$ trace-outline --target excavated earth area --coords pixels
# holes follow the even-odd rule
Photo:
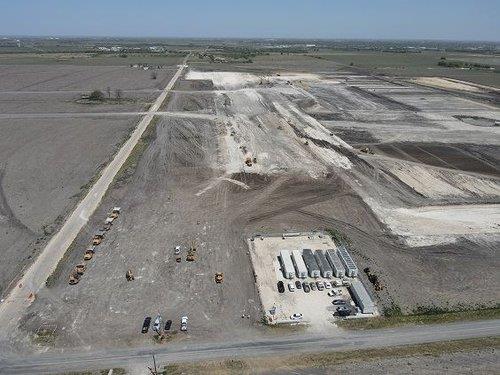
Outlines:
[[[43,290],[22,321],[25,338],[13,338],[15,348],[22,348],[41,324],[58,326],[54,346],[121,346],[152,343],[152,336],[139,334],[143,318],[161,313],[164,319],[173,319],[175,331],[181,315],[189,315],[190,333],[172,335],[177,340],[225,340],[229,338],[257,338],[274,333],[260,324],[261,313],[246,241],[252,233],[294,230],[336,229],[350,239],[352,252],[359,268],[370,267],[386,288],[374,294],[381,307],[397,305],[406,313],[420,306],[449,308],[487,306],[498,304],[498,251],[500,227],[498,213],[500,177],[494,161],[499,145],[498,128],[473,126],[457,119],[455,115],[470,114],[499,118],[499,111],[488,105],[411,84],[393,83],[366,76],[332,72],[328,74],[292,73],[204,72],[192,69],[176,85],[136,166],[118,179],[61,264],[49,287]],[[77,286],[67,284],[67,276],[111,207],[121,205],[123,213],[107,235]],[[421,150],[460,144],[466,150],[460,162],[435,158],[428,162],[408,153],[402,157],[384,150],[385,145],[398,145],[398,151],[417,143]],[[175,263],[173,250],[179,244],[184,251],[194,243],[198,247],[196,262]],[[225,272],[224,284],[213,283],[214,272]],[[137,279],[131,283],[125,280],[126,269],[132,269]],[[484,169],[467,168],[468,157]],[[421,157],[433,158],[421,151]]]

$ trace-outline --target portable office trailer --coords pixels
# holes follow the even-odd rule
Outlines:
[[[342,263],[338,257],[335,249],[329,249],[325,251],[325,253],[326,257],[330,264],[332,268],[334,276],[338,278],[343,278],[345,275],[345,269]]]
[[[304,249],[302,253],[302,256],[310,277],[316,278],[320,277],[320,270],[315,258],[311,249]]]
[[[317,250],[314,252],[314,256],[320,269],[321,275],[322,277],[327,278],[331,278],[333,275],[333,271],[330,265],[327,260],[323,250]]]
[[[287,250],[281,250],[280,253],[280,258],[283,275],[284,277],[288,279],[292,279],[293,278],[295,274],[295,270],[291,259],[290,252]]]
[[[349,288],[349,289],[352,296],[356,304],[361,310],[363,314],[371,314],[375,313],[375,306],[373,301],[362,283],[359,279],[353,279]]]
[[[293,250],[292,253],[292,260],[295,266],[296,274],[297,278],[306,278],[308,274],[307,268],[303,260],[302,255],[299,250]]]
[[[349,277],[357,277],[358,273],[358,269],[354,261],[344,245],[340,245],[339,247],[338,245],[338,254],[340,259],[346,270],[346,275]]]

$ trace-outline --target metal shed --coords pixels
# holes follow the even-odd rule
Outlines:
[[[311,249],[304,249],[302,255],[302,256],[310,277],[316,278],[320,277],[320,270],[315,258]]]
[[[325,253],[327,259],[332,267],[333,273],[337,278],[343,278],[345,275],[345,269],[342,263],[338,257],[335,249],[327,249]]]
[[[333,275],[333,271],[323,251],[324,250],[317,250],[314,252],[314,256],[316,260],[321,272],[321,276],[325,278],[331,278]]]
[[[344,245],[340,245],[339,247],[338,245],[338,254],[340,259],[346,270],[346,275],[349,277],[357,277],[358,273],[358,269],[354,261]]]
[[[292,260],[295,266],[296,274],[297,278],[306,278],[308,274],[307,268],[303,260],[302,255],[299,250],[293,250],[292,253]]]
[[[354,300],[357,306],[359,306],[363,314],[375,314],[375,306],[373,301],[362,283],[359,279],[354,279],[350,285],[349,289]]]
[[[295,274],[295,270],[291,259],[290,252],[287,250],[281,250],[280,253],[280,259],[282,268],[283,276],[288,279],[292,279],[293,278]]]

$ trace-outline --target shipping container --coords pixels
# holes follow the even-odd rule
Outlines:
[[[321,275],[322,277],[327,278],[331,278],[333,275],[333,271],[327,259],[323,250],[316,250],[314,253],[315,258],[320,269]]]
[[[302,256],[310,277],[316,278],[320,277],[320,270],[315,258],[311,249],[304,249],[302,253]]]
[[[339,245],[338,247],[338,251],[337,253],[340,259],[346,270],[346,275],[353,278],[358,276],[358,269],[354,261],[344,245]]]
[[[288,279],[292,279],[295,275],[295,271],[292,260],[291,259],[290,252],[287,250],[281,250],[280,253],[280,257],[281,267],[283,274],[284,277]]]
[[[343,278],[345,275],[345,268],[344,266],[338,257],[335,249],[329,249],[325,251],[326,257],[330,264],[332,268],[334,276],[338,278]]]
[[[351,283],[349,290],[356,304],[361,310],[363,314],[371,314],[375,313],[375,306],[373,301],[362,283],[359,279],[354,279]]]
[[[294,264],[296,272],[296,276],[299,278],[306,278],[308,274],[307,268],[303,260],[301,252],[298,250],[293,250],[292,253],[292,260]]]

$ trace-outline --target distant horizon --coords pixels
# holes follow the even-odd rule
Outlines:
[[[133,36],[111,35],[67,35],[47,34],[33,35],[0,34],[0,38],[53,38],[76,39],[176,39],[199,40],[281,40],[288,41],[292,40],[303,41],[403,41],[416,42],[420,41],[429,42],[462,42],[473,43],[477,42],[498,43],[500,44],[500,39],[495,40],[452,39],[414,38],[344,38],[298,37],[219,37],[215,36],[211,37],[195,36]]]
[[[264,39],[345,40],[420,40],[473,42],[477,41],[498,42],[500,37],[500,2],[489,0],[436,0],[426,3],[409,0],[359,0],[355,3],[330,0],[293,0],[279,1],[259,0],[236,2],[229,0],[187,0],[180,2],[154,0],[144,3],[128,0],[109,0],[105,2],[94,0],[83,2],[72,0],[25,0],[18,2],[5,2],[0,13],[0,34],[16,36],[141,38]]]

